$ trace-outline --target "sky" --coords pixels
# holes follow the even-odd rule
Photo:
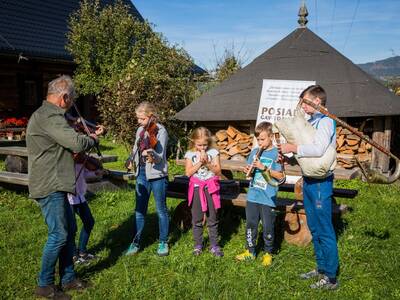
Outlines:
[[[221,58],[225,48],[233,51],[246,65],[289,34],[298,27],[298,11],[302,0],[168,0],[131,0],[142,16],[154,25],[157,32],[161,32],[171,44],[177,44],[184,48],[193,58],[196,64],[209,70],[215,67],[217,60]],[[307,27],[355,63],[365,63],[383,59],[396,55],[400,55],[400,0],[305,0],[309,14]]]

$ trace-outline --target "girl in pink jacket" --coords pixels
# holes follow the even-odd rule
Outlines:
[[[221,172],[219,151],[213,148],[213,143],[210,131],[204,127],[200,127],[193,130],[190,139],[189,151],[186,152],[185,157],[186,160],[185,169],[186,176],[190,176],[188,198],[188,203],[191,208],[193,229],[194,245],[193,254],[197,256],[202,253],[203,245],[203,227],[204,221],[206,218],[210,243],[210,252],[217,257],[222,257],[223,253],[218,243],[218,219],[217,210],[221,207],[220,194],[219,176]]]

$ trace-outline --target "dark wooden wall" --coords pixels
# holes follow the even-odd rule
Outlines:
[[[49,61],[34,59],[24,60],[18,61],[16,56],[0,56],[0,118],[11,117],[29,117],[39,107],[46,96],[48,83],[59,75],[64,74],[73,76],[75,66],[72,62],[62,61]],[[92,120],[96,120],[98,115],[95,106],[95,99],[92,95],[78,98],[77,104],[83,115]]]

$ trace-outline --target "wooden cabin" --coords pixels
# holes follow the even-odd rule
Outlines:
[[[0,2],[0,118],[11,117],[29,117],[33,111],[40,106],[47,93],[47,83],[61,74],[73,75],[75,67],[72,57],[65,48],[67,39],[66,34],[68,30],[68,19],[72,12],[77,10],[80,4],[80,0],[45,0],[41,1],[29,0],[6,0]],[[96,119],[95,98],[87,95],[83,100],[77,102],[83,114],[90,119]],[[123,0],[131,9],[132,14],[143,20],[143,18],[130,0]],[[114,0],[101,0],[100,5],[114,4]]]

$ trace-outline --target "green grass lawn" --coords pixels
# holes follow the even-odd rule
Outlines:
[[[339,277],[340,287],[338,291],[313,291],[308,288],[310,282],[298,280],[298,274],[314,267],[313,247],[301,248],[289,245],[284,241],[280,244],[272,265],[266,268],[261,265],[260,256],[256,261],[248,263],[237,263],[233,257],[244,249],[244,209],[232,208],[222,211],[220,231],[225,257],[217,259],[206,252],[199,257],[192,257],[192,231],[182,232],[171,224],[170,247],[170,256],[161,258],[156,256],[158,229],[157,217],[153,199],[151,202],[143,239],[143,250],[137,256],[125,257],[123,253],[132,238],[133,219],[132,214],[135,202],[133,190],[100,193],[91,199],[90,203],[96,222],[89,244],[90,251],[94,252],[101,258],[89,265],[77,267],[78,276],[90,281],[92,287],[81,293],[74,293],[75,299],[272,299],[400,299],[400,257],[398,253],[400,246],[400,220],[399,186],[370,185],[357,181],[337,181],[336,186],[359,189],[359,196],[353,200],[337,199],[341,203],[349,205],[352,211],[342,217],[338,242],[341,268]],[[23,193],[2,190],[0,196],[0,299],[32,299],[40,264],[40,258],[47,235],[47,229],[38,206]],[[111,142],[106,142],[103,147],[104,153],[114,153],[120,155],[120,161],[112,164],[111,168],[121,167],[127,151]],[[180,200],[168,198],[168,205],[171,215]],[[172,166],[172,173],[182,173],[181,167]]]

